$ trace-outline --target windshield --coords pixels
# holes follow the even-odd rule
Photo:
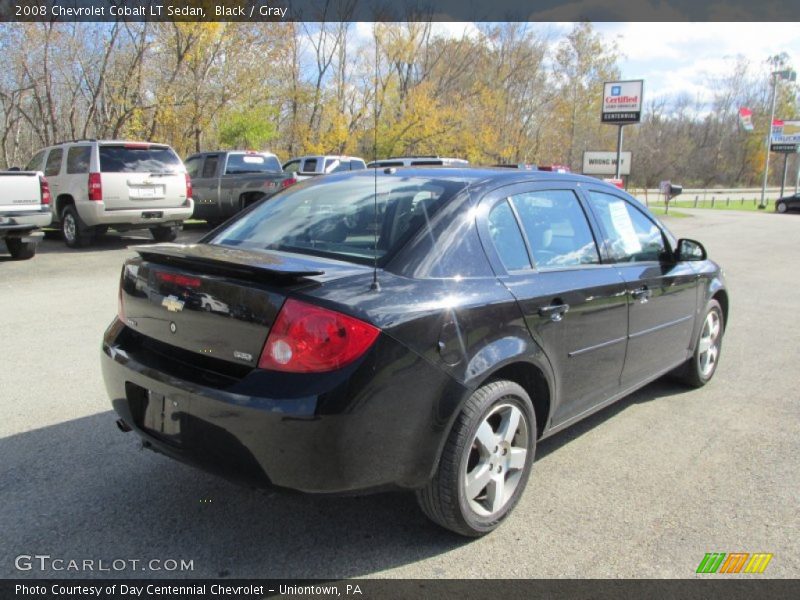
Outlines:
[[[155,173],[176,173],[184,170],[182,163],[176,154],[168,147],[125,145],[104,145],[99,147],[100,168],[101,172],[110,173],[136,172]]]
[[[333,180],[324,180],[312,185],[292,188],[268,201],[241,217],[213,238],[210,243],[244,248],[253,250],[268,249],[331,257],[366,264],[389,257],[406,243],[434,213],[459,191],[467,186],[467,182],[416,177],[381,176],[377,178],[359,176]]]
[[[282,172],[281,166],[277,158],[273,156],[258,154],[229,154],[226,169],[226,174],[260,173],[265,172]]]

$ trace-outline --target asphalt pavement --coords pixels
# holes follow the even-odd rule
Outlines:
[[[412,495],[399,493],[353,498],[334,498],[259,491],[241,487],[147,451],[140,451],[135,434],[122,434],[116,427],[99,370],[100,337],[116,312],[118,277],[130,244],[150,241],[144,236],[109,234],[88,250],[67,250],[60,240],[45,240],[33,261],[13,262],[0,250],[0,375],[0,577],[177,577],[276,578],[410,577],[431,578],[552,577],[691,578],[706,552],[767,552],[775,554],[763,577],[800,577],[800,419],[798,287],[800,258],[800,216],[726,211],[688,211],[691,217],[666,219],[676,235],[702,240],[712,257],[724,266],[730,289],[731,315],[715,380],[699,391],[664,380],[653,384],[539,445],[534,471],[520,504],[501,529],[479,540],[465,540],[433,526],[418,510]],[[93,560],[93,570],[71,570],[69,561]],[[191,561],[192,570],[167,571],[174,562]],[[180,239],[196,240],[204,230],[184,230]],[[98,571],[116,561],[127,561],[121,570]],[[162,570],[140,570],[154,558]],[[50,556],[33,562],[18,556]]]

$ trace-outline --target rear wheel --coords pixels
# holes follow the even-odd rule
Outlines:
[[[73,205],[69,205],[64,210],[61,218],[62,232],[66,245],[71,248],[78,248],[90,245],[92,241],[92,231],[84,224]]]
[[[716,370],[720,356],[724,327],[723,313],[720,304],[715,300],[711,300],[707,308],[701,331],[696,344],[693,356],[682,368],[678,375],[680,380],[693,387],[701,387],[711,380]]]
[[[776,205],[776,211],[779,213],[786,213],[787,211],[787,206],[785,202],[778,202]]]
[[[490,383],[478,389],[469,399],[457,419],[445,445],[436,474],[429,484],[417,493],[417,500],[424,513],[434,522],[461,535],[472,537],[482,536],[497,528],[513,509],[524,491],[530,472],[535,450],[537,428],[531,400],[523,388],[514,382],[502,380]]]
[[[24,242],[18,238],[6,238],[6,244],[9,252],[14,260],[24,260],[32,258],[35,254],[36,250],[36,244],[33,242]]]
[[[152,236],[156,242],[172,242],[177,238],[178,232],[178,226],[158,226],[150,228]]]

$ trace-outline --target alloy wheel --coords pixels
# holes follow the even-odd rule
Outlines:
[[[698,361],[699,370],[704,378],[710,377],[716,367],[717,361],[719,354],[719,346],[721,330],[721,321],[720,316],[715,310],[711,310],[706,317],[699,342]]]

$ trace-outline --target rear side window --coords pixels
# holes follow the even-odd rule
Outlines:
[[[91,146],[74,146],[69,149],[67,155],[67,174],[85,174],[89,172],[91,152]]]
[[[206,157],[203,167],[202,172],[202,178],[211,178],[216,175],[217,169],[219,162],[219,155],[212,155]]]
[[[511,200],[517,212],[527,239],[535,265],[538,270],[549,270],[600,263],[599,253],[587,219],[575,194],[569,190],[547,190],[525,193],[513,196]]]
[[[51,150],[46,162],[44,174],[50,177],[59,175],[63,154],[63,150],[59,148]]]
[[[316,172],[317,168],[317,162],[318,162],[316,158],[305,159],[302,169],[303,172]]]
[[[522,235],[515,217],[506,198],[493,207],[489,214],[488,220],[489,232],[494,245],[506,270],[510,271],[524,269],[529,269],[531,265]]]
[[[180,159],[170,148],[145,145],[131,145],[103,145],[99,147],[100,168],[101,172],[110,173],[125,173],[132,172],[155,173],[175,173],[183,171]]]
[[[660,228],[643,213],[621,198],[608,194],[591,191],[589,195],[592,208],[602,225],[606,236],[606,244],[613,260],[619,262],[660,261],[666,253],[666,245]]]
[[[33,157],[26,166],[25,169],[27,171],[38,171],[42,170],[42,162],[44,157],[45,151],[43,150],[33,156]]]
[[[225,174],[232,174],[255,173],[270,172],[281,172],[281,166],[276,157],[257,154],[229,154]]]

